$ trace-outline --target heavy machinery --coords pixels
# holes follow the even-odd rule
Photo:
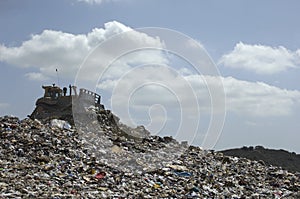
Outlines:
[[[87,115],[87,109],[93,107],[95,111],[106,112],[104,105],[100,104],[101,100],[101,96],[93,92],[86,89],[81,88],[78,95],[76,86],[69,85],[69,94],[67,94],[67,86],[62,89],[54,84],[51,86],[41,86],[44,90],[44,96],[40,98],[36,101],[36,107],[32,113],[29,117],[32,119],[36,119],[40,120],[45,121],[53,119],[60,119],[68,121],[69,123],[74,124],[74,113],[78,114],[82,114]]]
[[[44,96],[40,98],[36,101],[36,107],[32,113],[32,114],[28,116],[32,119],[37,119],[44,123],[46,123],[54,119],[58,119],[68,121],[72,125],[87,126],[90,124],[94,125],[95,120],[99,125],[99,127],[110,127],[110,130],[114,132],[117,135],[121,137],[123,136],[129,139],[139,139],[150,136],[150,132],[146,130],[144,126],[140,126],[133,128],[127,126],[119,122],[120,119],[109,110],[106,110],[103,104],[101,104],[101,96],[93,92],[83,88],[79,89],[79,95],[77,92],[76,86],[69,86],[69,94],[67,94],[68,89],[65,87],[62,89],[54,84],[51,86],[41,86],[44,90]]]

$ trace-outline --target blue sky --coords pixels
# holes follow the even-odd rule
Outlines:
[[[167,0],[163,1],[153,0],[144,1],[132,0],[55,0],[49,1],[27,0],[23,1],[9,0],[0,0],[0,52],[1,84],[0,111],[1,115],[11,114],[23,118],[30,114],[34,107],[35,100],[42,95],[41,85],[57,82],[55,67],[60,68],[60,85],[67,85],[74,82],[75,76],[78,68],[93,47],[109,38],[114,34],[141,27],[159,27],[172,29],[183,33],[201,43],[216,64],[221,75],[226,95],[226,105],[227,111],[223,131],[215,148],[220,149],[250,145],[263,145],[270,148],[281,148],[300,153],[299,135],[300,97],[299,73],[300,61],[300,28],[298,20],[300,16],[299,9],[300,5],[299,1],[232,1],[185,1]],[[103,103],[110,108],[113,85],[118,77],[116,75],[129,69],[128,63],[132,56],[120,60],[112,70],[115,79],[111,79],[98,85],[104,99]],[[174,65],[185,64],[183,68],[188,67],[187,63],[176,61],[170,62],[165,60],[163,54],[147,52],[148,61],[154,60],[178,70]],[[195,89],[199,87],[202,92],[201,82],[195,80],[195,73],[182,75]],[[143,113],[144,109],[135,109],[136,122],[148,124],[147,114]],[[165,135],[177,128],[176,118],[171,115],[164,131]],[[152,121],[158,121],[165,112],[160,106],[155,106],[151,108],[156,114]],[[142,64],[146,54],[141,54],[143,58],[135,57],[135,63]],[[203,113],[202,119],[206,126],[209,115]],[[200,137],[194,140],[194,144],[202,143]],[[147,72],[151,73],[156,68],[146,68]],[[152,101],[143,101],[144,108]],[[204,98],[198,97],[199,102],[206,102]],[[168,99],[169,95],[165,93],[166,97],[161,99]],[[130,85],[135,86],[128,78]],[[149,128],[156,129],[155,125]],[[152,99],[150,94],[147,99]],[[163,105],[165,101],[159,102]]]

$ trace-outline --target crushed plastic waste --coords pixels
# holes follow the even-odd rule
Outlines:
[[[192,176],[192,173],[188,172],[173,172],[178,176],[184,177],[188,177]]]
[[[292,173],[277,167],[265,165],[261,162],[240,158],[225,156],[221,153],[205,150],[198,147],[191,146],[179,157],[163,164],[160,168],[152,169],[146,164],[143,172],[126,171],[119,170],[107,164],[98,156],[90,152],[80,138],[78,129],[61,127],[62,121],[57,121],[43,124],[37,120],[26,119],[20,120],[15,117],[5,116],[0,118],[0,198],[50,198],[54,199],[69,198],[300,198],[300,173]],[[172,139],[155,136],[148,136],[144,138],[144,142],[136,142],[124,137],[118,137],[113,131],[107,134],[113,141],[112,149],[115,156],[123,156],[129,151],[133,153],[143,153],[143,150],[151,150],[158,149],[168,143],[176,143]],[[103,128],[107,133],[110,126],[103,123]]]
[[[57,119],[53,119],[50,121],[50,125],[53,127],[57,127],[61,129],[71,129],[71,125],[66,121]]]
[[[105,177],[106,175],[106,173],[104,172],[100,172],[98,173],[97,173],[95,177],[98,179],[101,179]]]

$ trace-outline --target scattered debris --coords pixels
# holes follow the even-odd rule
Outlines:
[[[125,172],[108,165],[101,161],[101,157],[89,152],[80,138],[78,129],[73,131],[63,128],[59,128],[48,123],[43,124],[37,120],[25,119],[20,121],[17,117],[0,116],[0,198],[113,198],[300,198],[300,173],[292,173],[277,167],[264,165],[260,162],[226,156],[221,153],[204,150],[198,147],[191,146],[178,158],[170,161],[160,168],[153,170],[146,170],[140,173],[132,171]],[[134,142],[125,137],[119,138],[112,132],[106,134],[116,143],[112,145],[113,154],[117,155],[127,151],[134,153],[140,153],[144,150],[152,150],[163,147],[166,143],[165,139],[160,139],[156,136],[150,136],[142,142]],[[105,126],[106,131],[111,127]]]

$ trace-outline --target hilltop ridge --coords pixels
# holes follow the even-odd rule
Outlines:
[[[287,170],[297,172],[295,171],[300,172],[300,154],[297,154],[293,152],[289,152],[285,150],[281,149],[269,149],[262,146],[258,146],[252,147],[254,146],[247,147],[245,146],[241,148],[230,149],[219,151],[226,155],[231,156],[247,158],[247,159],[259,161],[260,160],[264,161],[266,165],[272,165],[276,166],[281,167]]]

